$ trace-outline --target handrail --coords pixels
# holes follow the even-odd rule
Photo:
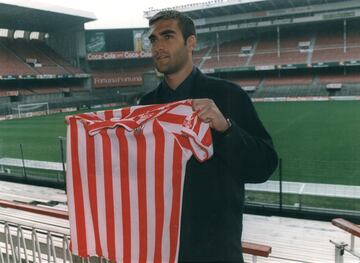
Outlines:
[[[31,212],[44,215],[65,219],[69,219],[68,213],[67,211],[63,211],[51,208],[40,207],[32,205],[25,204],[8,201],[0,199],[0,206],[4,207],[17,209],[19,210]]]
[[[249,254],[257,256],[265,257],[269,257],[269,256],[272,251],[272,247],[270,246],[260,244],[256,243],[248,242],[242,242],[242,249],[243,253]]]
[[[342,218],[336,218],[332,220],[332,224],[355,236],[360,237],[360,226],[353,224],[353,223]]]
[[[357,251],[355,251],[355,237],[356,237],[360,238],[360,226],[353,224],[353,223],[342,218],[336,218],[332,220],[332,224],[337,227],[349,233],[350,235],[350,245],[342,241],[341,243],[331,240],[330,241],[335,247],[335,263],[343,263],[344,261],[344,253],[345,251],[356,257],[360,260],[360,253]]]

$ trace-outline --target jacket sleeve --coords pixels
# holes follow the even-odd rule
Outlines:
[[[261,122],[250,99],[245,92],[237,88],[234,96],[228,96],[225,112],[225,117],[229,118],[232,124],[230,128],[223,133],[216,133],[218,143],[214,145],[215,151],[225,162],[230,174],[234,176],[243,183],[260,183],[266,181],[271,175],[277,167],[278,158],[271,138]]]

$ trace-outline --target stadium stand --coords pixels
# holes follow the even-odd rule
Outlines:
[[[251,42],[237,41],[230,41],[219,44],[219,50],[215,46],[209,55],[206,59],[204,64],[202,66],[203,69],[210,68],[220,68],[235,67],[239,67],[245,65],[248,59],[248,56],[244,56],[241,51],[242,46],[251,46]]]
[[[244,78],[240,77],[238,78],[233,78],[229,79],[229,80],[238,84],[243,87],[244,86],[253,86],[257,87],[260,83],[261,80],[257,78]]]
[[[264,85],[268,87],[271,86],[291,85],[304,85],[302,86],[310,85],[313,79],[313,76],[309,75],[297,75],[293,76],[285,76],[273,77],[269,77],[265,78],[264,83]]]
[[[350,83],[360,83],[360,75],[357,73],[350,73],[345,75],[343,74],[322,74],[318,76],[318,83],[320,84],[339,83],[345,83],[343,84]]]
[[[57,64],[57,66],[62,68],[65,70],[66,74],[73,74],[84,73],[84,72],[81,68],[72,66],[69,62],[58,53],[56,52],[43,42],[34,40],[36,41],[32,41],[32,43],[33,47],[39,50],[45,55],[49,58],[55,63]]]
[[[3,69],[5,64],[13,64],[17,60],[19,68],[16,68],[12,71],[2,72],[2,75],[35,75],[40,74],[49,75],[65,75],[79,73],[84,73],[81,69],[73,67],[58,54],[45,44],[35,40],[30,41],[22,39],[11,40],[9,39],[2,39],[0,43],[3,51],[5,53],[12,55],[12,60],[4,59],[1,65]]]
[[[208,52],[212,50],[212,47],[206,47],[195,51],[193,56],[194,62],[195,65],[200,66],[205,59],[207,59]]]
[[[53,74],[57,75],[66,74],[67,72],[39,50],[35,49],[31,44],[24,40],[18,39],[19,40],[7,41],[6,46],[9,50],[13,51],[13,52],[17,57],[21,58],[24,63],[30,65],[34,71],[38,74]],[[16,74],[19,75],[21,74]]]
[[[347,17],[347,13],[358,7],[352,0],[345,1],[331,0],[328,6],[322,5],[322,0],[298,1],[298,3],[287,13],[282,11],[292,8],[288,1],[270,6],[265,3],[248,4],[222,3],[214,3],[215,12],[208,11],[206,6],[200,15],[197,5],[187,7],[183,10],[195,18],[195,22],[198,28],[198,50],[194,52],[194,63],[207,74],[227,78],[238,83],[247,90],[252,98],[261,98],[281,96],[293,97],[302,96],[357,96],[359,93],[360,35],[357,25],[358,19],[356,15]],[[133,99],[154,87],[159,80],[154,73],[151,59],[146,51],[139,51],[132,38],[138,30],[128,29],[108,30],[85,31],[88,54],[79,56],[66,54],[63,47],[54,45],[51,37],[38,39],[12,38],[10,33],[5,37],[0,38],[0,94],[1,102],[14,104],[24,102],[48,101],[51,107],[62,105],[79,107],[84,104],[100,104],[106,101],[125,100],[131,92]],[[335,10],[344,10],[344,16],[333,17],[328,15]],[[8,114],[8,107],[0,105],[0,115]],[[40,25],[35,24],[29,31],[43,31]],[[262,10],[266,16],[254,16],[256,10]],[[83,48],[72,47],[66,49],[74,52]],[[342,85],[340,89],[326,89],[335,85]],[[126,40],[123,44],[115,40],[119,37]],[[16,31],[15,27],[9,21],[9,29]],[[282,15],[277,17],[274,10],[280,10]],[[36,81],[22,80],[35,77]],[[324,16],[323,20],[317,20],[317,16]],[[232,15],[231,19],[226,17],[227,12]],[[145,14],[154,14],[153,9]],[[56,79],[62,79],[61,85]]]
[[[35,71],[30,67],[26,64],[10,50],[9,50],[5,44],[5,41],[0,38],[0,74],[3,75],[30,75],[35,74]]]
[[[300,94],[307,96],[313,96],[316,89],[310,89],[309,86],[316,85],[324,86],[335,83],[355,85],[358,81],[357,76],[358,68],[356,64],[359,59],[360,49],[359,44],[360,34],[357,28],[356,17],[352,17],[348,19],[339,18],[312,22],[310,17],[307,24],[299,23],[287,19],[287,15],[282,16],[283,20],[276,20],[273,26],[262,27],[244,19],[249,29],[234,31],[235,25],[228,26],[228,31],[219,28],[220,34],[216,37],[217,29],[208,27],[206,32],[207,23],[223,26],[222,20],[226,20],[222,13],[227,12],[247,16],[252,14],[254,6],[249,4],[241,5],[240,9],[235,8],[236,4],[225,5],[219,4],[214,14],[205,10],[201,16],[196,10],[189,9],[188,13],[196,18],[207,17],[209,21],[201,24],[198,39],[200,49],[194,53],[194,63],[209,74],[229,71],[233,72],[237,70],[250,73],[242,76],[241,81],[236,81],[246,87],[253,86],[261,90],[252,93],[253,98],[264,93],[260,91],[269,87],[290,85],[294,87],[294,94],[289,93],[290,96]],[[6,61],[11,60],[14,67],[18,72],[11,71],[11,68],[1,67],[5,75],[69,75],[85,73],[83,69],[71,65],[67,59],[43,41],[34,39],[30,41],[23,39],[1,39],[0,53],[8,57]],[[141,80],[143,74],[149,72],[151,60],[145,57],[137,57],[132,59],[113,59],[96,62],[88,60],[87,72],[95,74],[91,82],[85,80],[87,89],[96,88],[95,83],[101,82],[101,87],[110,89],[136,86],[139,93],[144,91],[138,86],[147,86]],[[300,1],[292,12],[299,17],[307,15],[302,6],[311,6],[319,15],[328,10],[345,10],[349,9],[350,4],[332,1],[329,7],[319,6],[319,2],[306,2]],[[60,88],[48,89],[44,84],[44,91],[37,87],[29,87],[19,93],[24,96],[35,93],[46,94],[55,94],[64,91]],[[277,3],[272,7],[259,3],[257,8],[269,13],[265,20],[271,22],[273,18],[272,10],[278,8],[282,11],[289,6],[285,1],[285,5]],[[355,69],[353,73],[344,75],[332,73],[330,67],[325,63],[337,63],[331,66],[344,67],[350,64]],[[107,40],[107,46],[112,47],[107,52],[127,52],[136,47],[130,46],[124,49],[116,49],[116,45],[109,43],[110,36]],[[297,74],[299,66],[310,69],[308,74]],[[280,70],[284,72],[280,75],[274,72],[269,75],[269,71]],[[284,74],[289,69],[294,70],[295,74]],[[252,75],[254,70],[259,73],[256,80]],[[340,95],[342,91],[340,90],[331,95]],[[308,86],[309,93],[305,92],[304,86]],[[301,91],[295,91],[299,85]],[[6,94],[2,91],[1,94],[4,98]],[[229,79],[237,79],[229,75]],[[324,31],[324,26],[330,29]],[[71,83],[65,86],[75,86]],[[79,88],[70,90],[76,92]],[[128,89],[120,91],[126,93]]]
[[[1,3],[0,8],[2,10],[1,21],[0,54],[0,116],[9,116],[5,118],[12,118],[14,113],[11,109],[16,109],[18,104],[47,102],[54,108],[77,107],[84,102],[78,96],[74,96],[80,88],[84,90],[89,90],[91,86],[90,75],[85,72],[85,36],[84,23],[95,20],[95,16],[89,12],[59,8],[59,7],[46,5],[39,3],[32,3],[30,9],[26,0],[15,4]],[[12,19],[15,11],[19,14],[16,20]],[[94,99],[95,103],[99,99]]]

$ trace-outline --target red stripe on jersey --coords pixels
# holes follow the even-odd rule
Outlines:
[[[210,129],[208,129],[203,137],[203,139],[201,141],[204,145],[209,146],[212,144],[212,137]]]
[[[121,110],[121,114],[122,118],[128,118],[128,116],[130,113],[130,108],[124,108]]]
[[[138,197],[139,219],[139,263],[145,263],[147,259],[147,205],[146,174],[146,140],[144,135],[140,132],[135,132],[135,136],[137,143],[137,171],[138,193]]]
[[[91,113],[81,114],[76,115],[76,116],[82,118],[80,119],[91,120],[100,120],[98,116],[94,115],[94,113],[90,112]]]
[[[107,110],[104,112],[105,120],[109,120],[109,119],[113,118],[113,110]]]
[[[76,215],[76,228],[77,236],[78,250],[79,256],[87,256],[88,251],[87,250],[86,232],[85,225],[84,204],[82,187],[75,187],[77,186],[81,186],[82,184],[80,169],[79,157],[78,144],[78,131],[77,122],[75,118],[70,118],[71,142],[71,153],[72,151],[71,159],[72,169],[73,183],[73,187],[77,188],[73,190],[74,198],[74,203]]]
[[[201,142],[202,141],[197,141],[197,139],[192,134],[188,134],[189,138],[193,139],[192,140],[192,144],[194,145],[189,144],[191,145],[192,151],[194,155],[199,162],[202,162],[210,158],[209,154],[210,154],[208,150],[206,145],[202,145]],[[206,155],[202,157],[200,154],[199,156],[199,152],[204,154]],[[196,147],[193,146],[197,146],[198,148],[197,150]]]
[[[148,105],[144,107],[140,107],[133,110],[127,117],[128,118],[132,118],[145,113],[149,113],[150,112],[159,110],[159,108],[160,108],[166,105],[167,104],[155,104],[151,105]]]
[[[92,217],[94,228],[94,234],[96,249],[96,251],[99,256],[103,256],[102,251],[99,234],[98,212],[97,199],[97,190],[96,186],[97,182],[96,180],[95,161],[94,138],[94,137],[87,134],[86,137],[86,143],[87,147],[86,154],[87,163],[88,181],[88,187],[90,202],[91,209],[92,213]]]
[[[115,253],[115,234],[114,211],[114,201],[113,190],[112,171],[111,150],[111,146],[110,139],[107,133],[107,130],[102,130],[101,133],[103,149],[103,155],[104,187],[105,196],[106,212],[106,223],[107,239],[108,255],[110,260],[116,260]]]
[[[184,121],[186,117],[185,115],[182,115],[170,113],[166,113],[156,118],[160,121],[168,122],[176,124],[182,124]]]
[[[180,217],[180,211],[182,184],[182,150],[179,144],[175,142],[173,152],[173,164],[172,185],[173,189],[172,206],[170,221],[170,230],[169,228],[170,236],[170,258],[169,263],[175,263],[178,245],[178,241]]]
[[[189,140],[187,139],[189,138],[182,135],[173,133],[175,134],[172,134],[175,136],[177,141],[181,146],[182,147],[186,149],[191,150],[191,146]]]
[[[153,126],[153,132],[155,136],[155,198],[155,243],[154,262],[162,262],[162,243],[164,220],[164,171],[165,149],[165,137],[164,132],[162,128],[157,121],[154,121]]]
[[[119,142],[120,152],[119,161],[120,167],[121,189],[122,214],[123,230],[123,263],[131,263],[131,226],[130,205],[130,201],[129,178],[129,164],[128,145],[124,129],[117,129],[116,134]]]
[[[194,132],[198,135],[200,130],[201,122],[203,122],[199,119],[201,118],[195,118],[196,122],[194,128],[193,127]]]

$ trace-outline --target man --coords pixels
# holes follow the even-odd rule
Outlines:
[[[244,183],[260,183],[266,181],[277,166],[277,155],[273,147],[272,140],[261,123],[247,94],[238,86],[224,80],[209,77],[204,75],[193,65],[192,54],[196,45],[196,37],[194,23],[188,16],[176,11],[161,11],[149,20],[150,31],[149,38],[152,45],[151,49],[156,68],[160,72],[164,74],[164,79],[157,89],[144,96],[139,103],[144,104],[164,103],[191,98],[193,99],[193,109],[199,112],[200,119],[209,124],[212,129],[214,156],[202,164],[192,157],[187,164],[184,186],[180,236],[179,262],[243,262],[241,247],[242,219],[244,196]]]

